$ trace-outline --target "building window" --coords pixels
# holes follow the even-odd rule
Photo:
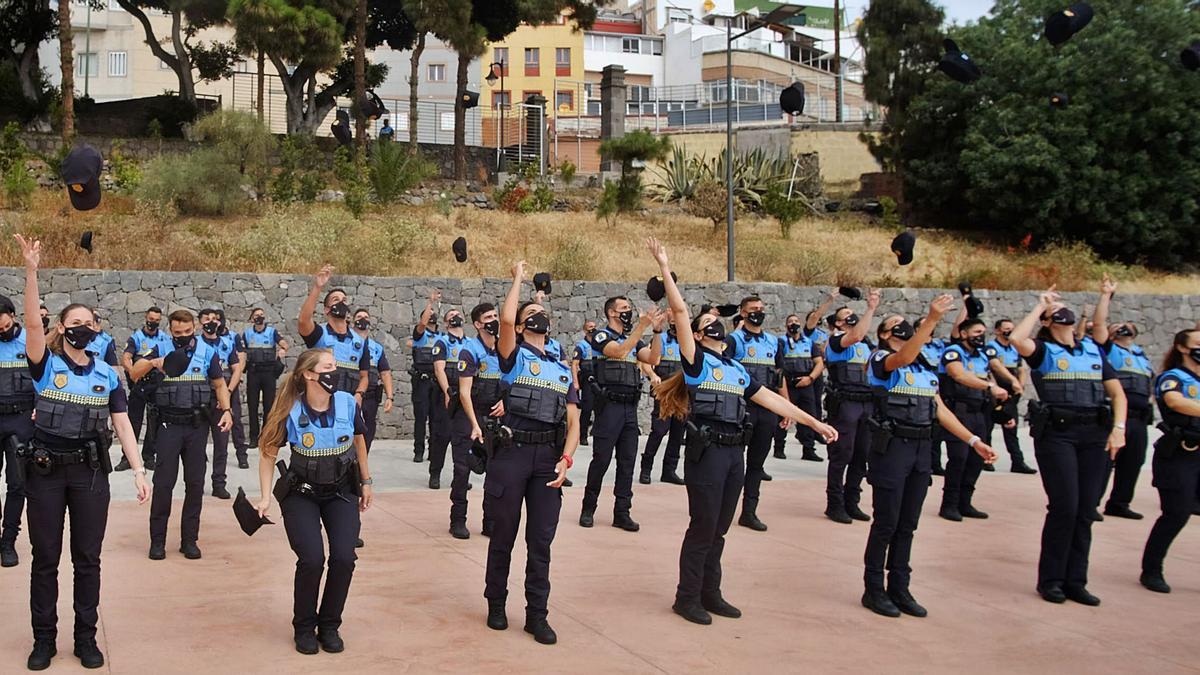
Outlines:
[[[663,55],[663,42],[660,40],[651,40],[651,51],[652,55]]]
[[[637,38],[622,38],[622,53],[633,53],[635,54],[640,52],[640,40]]]
[[[571,49],[560,47],[555,49],[555,54],[556,76],[571,76]]]
[[[510,63],[509,56],[509,49],[506,47],[496,47],[493,51],[493,63],[497,63],[502,64],[502,76],[508,76]]]
[[[538,76],[540,73],[540,48],[524,48],[524,70],[526,76]]]
[[[98,61],[96,53],[84,53],[82,52],[75,55],[76,72],[76,76],[83,77],[98,77]]]
[[[570,110],[574,110],[574,92],[569,90],[556,92],[555,105],[556,110],[561,110],[565,109]]]
[[[446,68],[445,64],[429,64],[427,68],[427,78],[429,82],[446,82]]]
[[[108,73],[109,77],[125,77],[127,74],[127,52],[123,51],[110,51],[108,55],[109,60]]]
[[[523,90],[521,97],[521,103],[527,103],[532,96],[541,96],[542,94],[541,90]]]
[[[496,109],[502,106],[507,107],[511,106],[511,93],[508,91],[492,91],[492,108]]]
[[[672,8],[668,8],[668,21],[672,23],[692,23],[692,15],[689,10],[671,7]]]

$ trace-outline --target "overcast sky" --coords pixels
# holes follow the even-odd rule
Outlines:
[[[992,0],[933,0],[942,6],[946,13],[948,20],[961,24],[971,20],[975,20],[987,13],[992,5]],[[862,15],[869,2],[865,0],[848,0],[846,4],[847,10],[847,18],[852,20]]]

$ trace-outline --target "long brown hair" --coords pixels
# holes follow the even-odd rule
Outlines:
[[[1161,372],[1165,372],[1172,369],[1183,367],[1183,360],[1185,355],[1178,349],[1182,347],[1186,350],[1188,339],[1191,334],[1200,332],[1200,329],[1193,328],[1180,331],[1174,336],[1173,344],[1164,357]]]
[[[51,333],[47,341],[47,349],[54,354],[61,356],[63,355],[63,346],[64,336],[55,328]],[[64,324],[67,315],[76,309],[84,309],[94,316],[94,310],[82,303],[71,303],[64,308],[58,315],[58,325]],[[100,355],[102,359],[104,355]]]
[[[270,413],[264,423],[259,438],[260,455],[272,459],[278,457],[278,451],[287,441],[287,421],[294,405],[306,389],[306,380],[302,373],[313,371],[317,366],[322,355],[333,353],[328,349],[315,348],[306,350],[300,354],[293,370],[289,373],[283,386],[279,389]]]
[[[676,372],[654,388],[653,394],[659,404],[659,418],[665,420],[672,418],[685,419],[690,412],[690,393],[683,376],[683,372]]]

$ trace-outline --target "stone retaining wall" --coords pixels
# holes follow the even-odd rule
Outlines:
[[[311,279],[301,275],[192,272],[63,270],[44,270],[40,276],[43,300],[53,314],[72,301],[99,307],[109,330],[122,346],[130,333],[142,324],[145,309],[156,304],[168,312],[179,307],[195,311],[208,306],[223,306],[234,330],[244,329],[251,307],[260,306],[291,343],[293,357],[299,352],[296,319]],[[375,319],[374,337],[383,343],[395,375],[397,408],[389,415],[380,415],[380,438],[412,437],[410,387],[406,371],[410,362],[406,341],[432,287],[443,290],[443,311],[456,306],[467,312],[481,300],[499,302],[510,284],[503,279],[455,279],[368,277],[335,277],[330,287],[345,288],[352,308],[366,307]],[[1112,315],[1115,319],[1136,321],[1143,331],[1140,342],[1155,362],[1160,360],[1174,333],[1200,320],[1200,296],[1116,295]],[[574,345],[584,319],[600,317],[606,297],[627,293],[639,307],[647,304],[643,289],[622,283],[556,281],[549,305],[556,337],[566,345]],[[685,296],[694,307],[703,302],[734,302],[751,293],[758,293],[768,305],[768,330],[780,331],[787,313],[804,314],[821,302],[828,289],[763,283],[684,285]],[[986,308],[985,318],[990,322],[1001,317],[1020,318],[1035,303],[1036,293],[1028,291],[977,291]],[[881,310],[913,316],[923,315],[936,291],[931,289],[885,289]],[[10,296],[19,308],[22,300],[23,270],[0,267],[0,292]],[[1064,299],[1080,312],[1084,303],[1094,303],[1096,294],[1066,293]],[[648,430],[649,397],[643,397],[643,431]],[[863,301],[849,304],[864,312]],[[949,317],[938,332],[949,331]]]

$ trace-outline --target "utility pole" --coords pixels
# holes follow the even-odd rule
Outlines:
[[[842,75],[840,42],[841,34],[841,16],[839,0],[834,0],[833,10],[834,14],[834,30],[835,36],[834,58],[835,94],[836,113],[835,118],[836,122],[840,123],[844,121],[843,116],[843,82]]]

